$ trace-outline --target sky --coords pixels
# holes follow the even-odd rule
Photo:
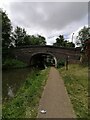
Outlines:
[[[19,0],[19,3],[18,0],[0,0],[0,9],[1,7],[4,11],[5,10],[9,17],[14,28],[17,26],[24,28],[27,32],[27,33],[31,35],[35,35],[39,34],[45,37],[47,42],[47,45],[52,45],[55,41],[56,38],[60,35],[64,35],[64,38],[70,42],[73,41],[75,43],[77,39],[76,37],[78,34],[79,30],[85,26],[88,26],[88,0],[84,0],[80,1],[76,0],[72,0],[72,2],[67,0],[63,0],[63,2],[59,0],[51,1],[53,0],[43,0],[43,3],[42,0],[37,0],[39,1],[33,0],[33,3],[32,0]],[[73,40],[72,40],[72,36],[73,36]]]

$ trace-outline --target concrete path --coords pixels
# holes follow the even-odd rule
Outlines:
[[[64,84],[63,80],[62,80],[58,71],[58,70],[55,69],[57,68],[51,67],[50,73],[48,78],[47,83],[45,87],[44,91],[42,95],[42,97],[40,101],[39,106],[38,114],[37,118],[76,118],[76,117],[73,110],[71,102],[69,98],[65,87]],[[42,114],[40,111],[42,110],[46,110],[46,113]]]

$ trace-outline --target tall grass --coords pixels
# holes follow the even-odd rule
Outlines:
[[[72,64],[73,65],[69,65],[69,70],[65,70],[65,68],[64,67],[60,69],[59,70],[61,75],[64,80],[64,82],[66,86],[69,96],[73,105],[73,107],[77,116],[77,118],[88,118],[88,68],[86,67],[84,67],[80,65]]]

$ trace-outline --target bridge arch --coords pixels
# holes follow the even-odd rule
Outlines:
[[[40,52],[35,52],[37,53],[33,53],[30,59],[30,65],[32,66],[44,68],[48,66],[52,66],[52,65],[56,67],[57,67],[57,59],[52,53]]]

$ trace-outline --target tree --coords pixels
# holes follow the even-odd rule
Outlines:
[[[66,47],[70,48],[71,47],[75,47],[75,44],[72,42],[67,42]]]
[[[12,35],[12,39],[15,44],[16,48],[17,46],[21,46],[25,44],[26,37],[28,40],[28,35],[27,37],[25,29],[23,29],[17,26],[14,31]]]
[[[2,47],[7,48],[8,48],[11,42],[11,35],[12,27],[10,19],[9,19],[7,14],[5,14],[7,13],[2,11],[4,10],[0,10],[0,17],[2,14]]]
[[[56,39],[56,43],[53,43],[54,46],[62,46],[60,47],[64,46],[64,37],[65,36],[61,35]]]
[[[39,45],[46,45],[45,37],[44,37],[40,35],[38,35],[39,43]]]
[[[77,40],[76,44],[79,45],[84,49],[85,45],[85,40],[87,40],[90,36],[90,32],[89,34],[90,27],[88,27],[84,26],[79,32],[77,37],[78,41]]]
[[[61,35],[56,39],[56,43],[53,43],[54,46],[67,47],[75,47],[75,44],[71,42],[69,42],[65,40],[63,35]]]
[[[30,35],[26,35],[24,38],[23,45],[31,45],[32,44],[31,40],[31,36]]]
[[[40,35],[34,36],[33,34],[30,38],[31,41],[31,45],[46,45],[46,42],[44,37]]]
[[[12,39],[15,44],[16,47],[20,46],[31,45],[45,45],[46,43],[45,38],[43,36],[39,35],[35,36],[33,35],[31,36],[26,33],[25,29],[23,29],[17,26],[12,35]]]
[[[85,43],[86,39],[88,41],[90,38],[90,30],[89,32],[90,28],[90,27],[88,27],[84,26],[79,32],[77,37],[78,41],[77,40],[77,45],[80,45],[81,46],[81,50],[82,52],[81,53],[80,62],[84,64],[87,64],[88,60],[88,56],[87,56],[85,51],[86,47],[86,41]]]

